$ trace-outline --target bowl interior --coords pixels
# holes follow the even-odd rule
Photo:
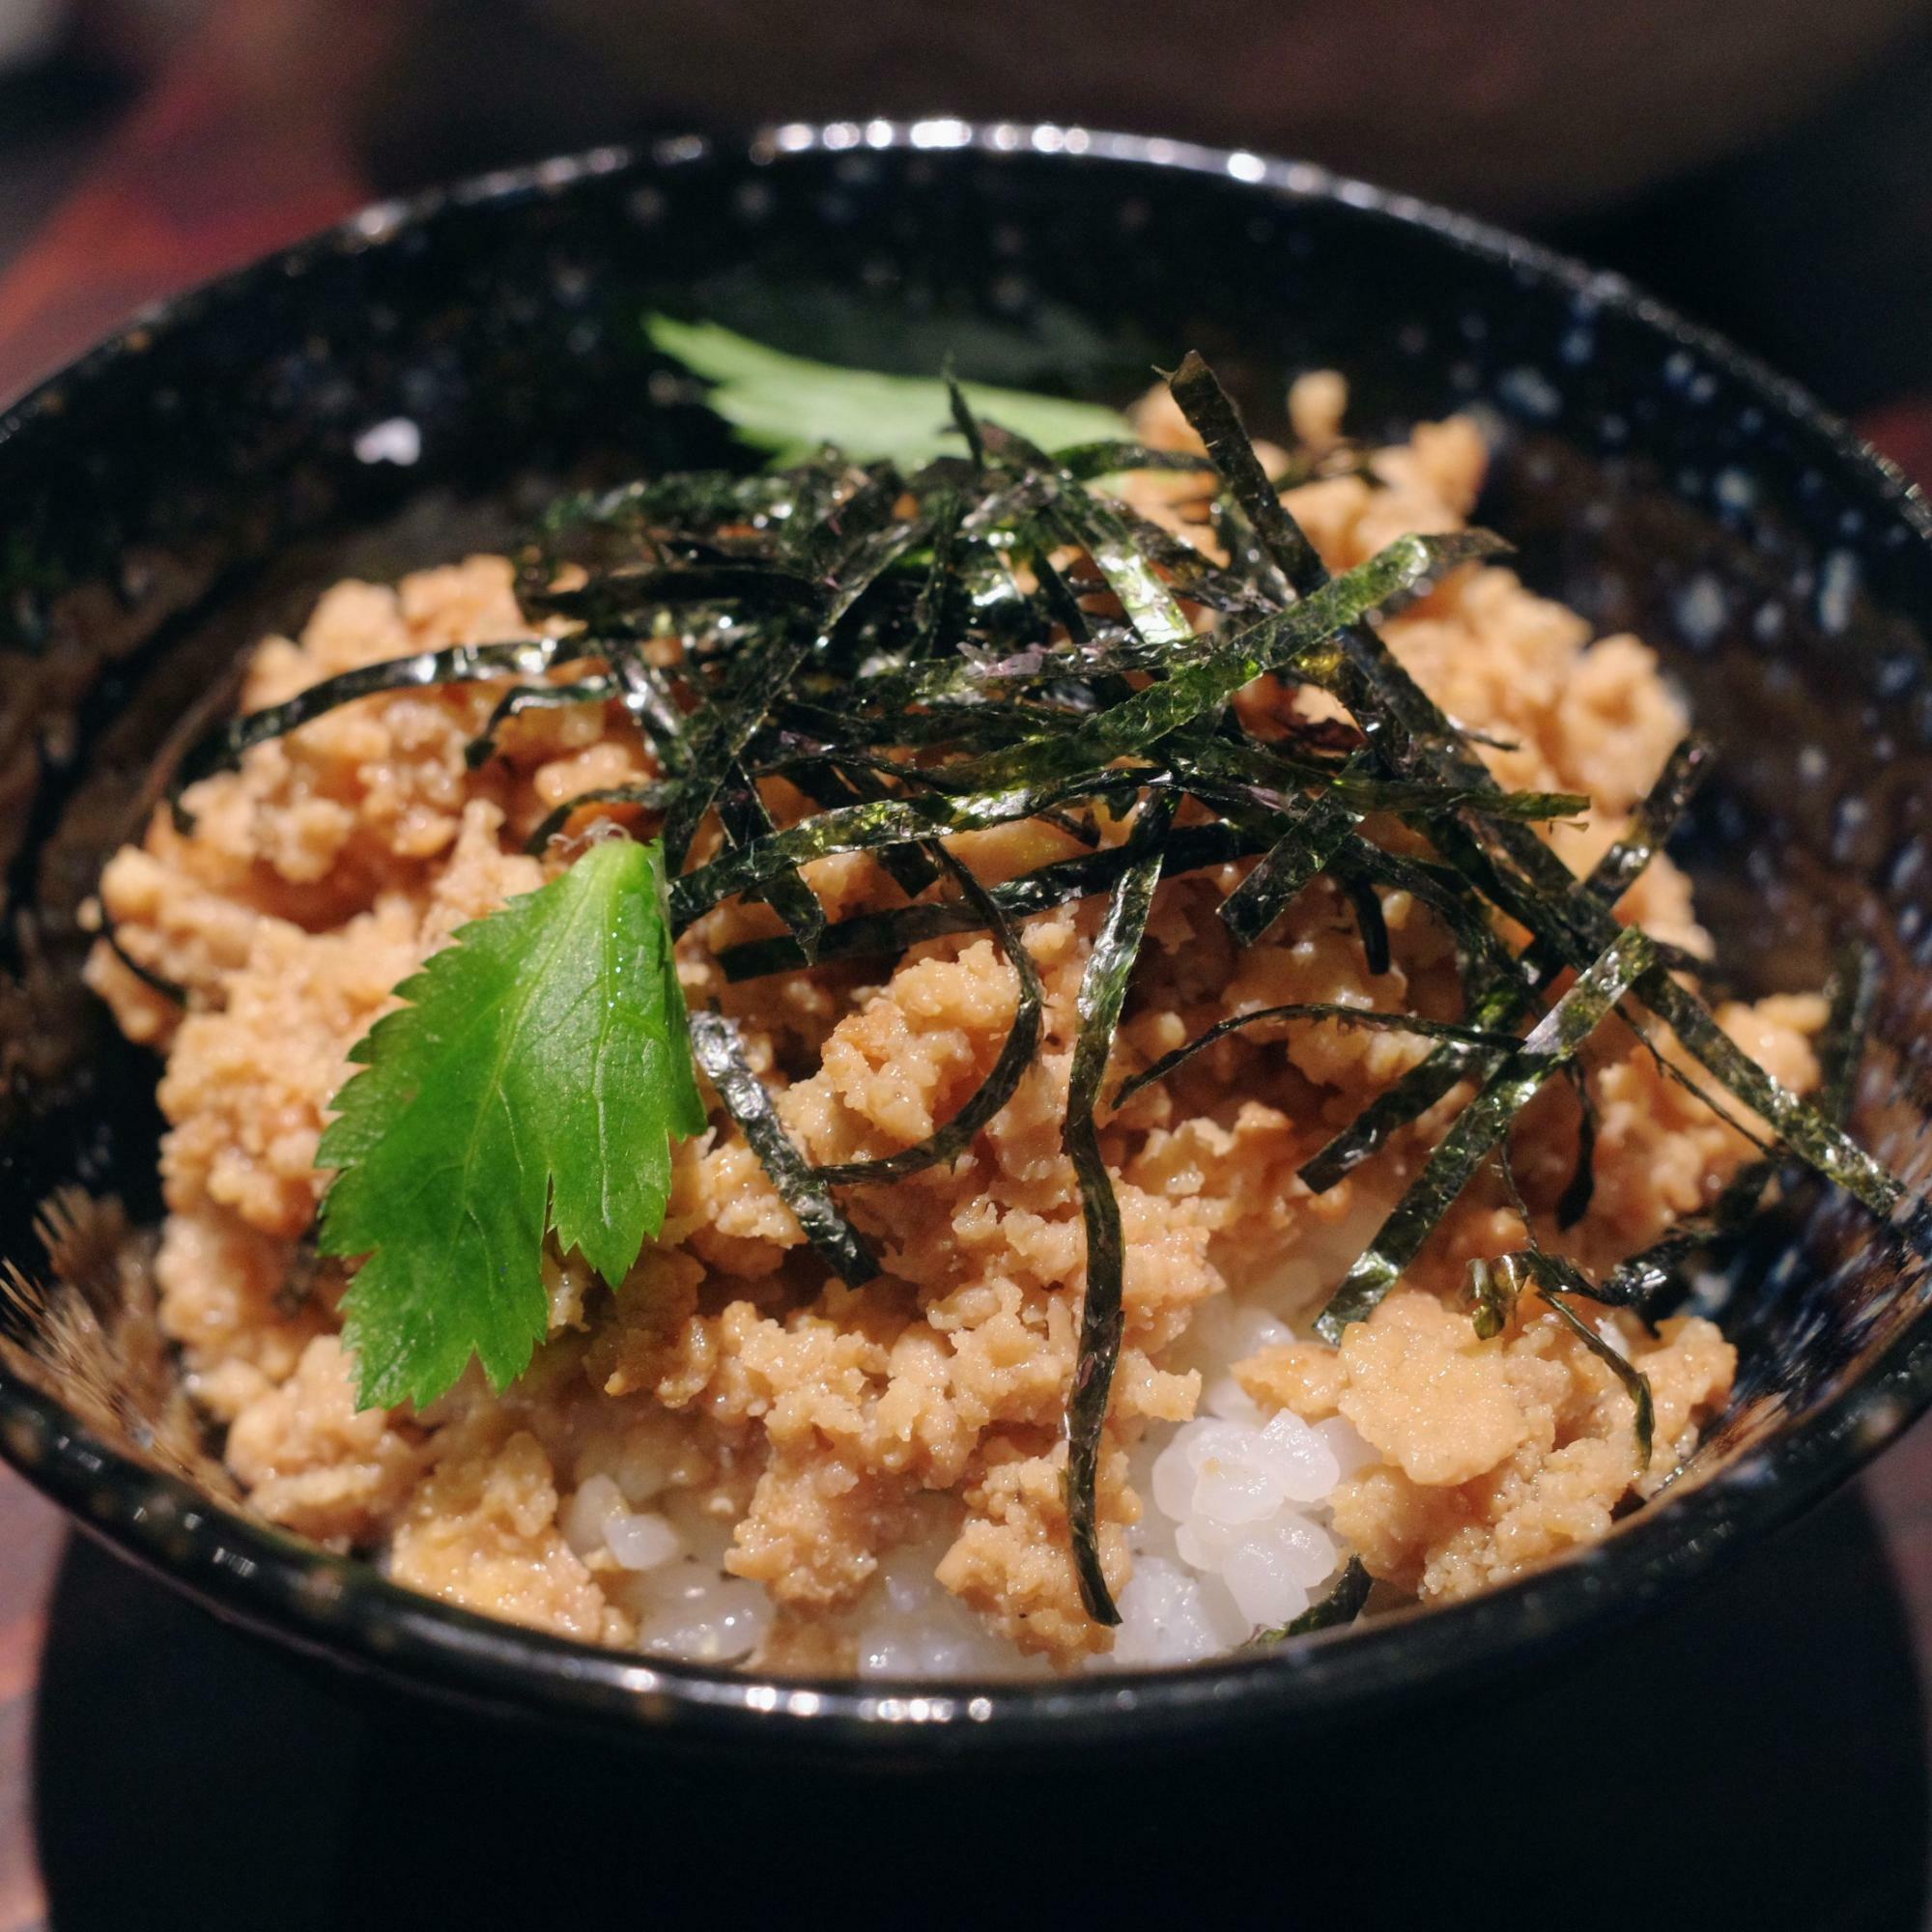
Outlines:
[[[715,318],[784,348],[856,364],[929,374],[950,353],[965,375],[1124,403],[1191,346],[1209,356],[1264,434],[1283,430],[1285,382],[1310,366],[1346,372],[1357,434],[1472,409],[1497,451],[1483,518],[1515,539],[1531,584],[1659,647],[1723,757],[1678,846],[1741,991],[1818,986],[1846,933],[1872,940],[1885,963],[1879,1037],[1860,1095],[1859,1131],[1922,1196],[1932,1170],[1932,555],[1924,509],[1804,402],[1727,351],[1653,312],[1622,287],[1480,230],[1298,169],[1150,144],[948,128],[945,139],[790,129],[753,157],[682,142],[474,185],[421,208],[385,210],[174,306],[85,360],[0,421],[0,829],[10,905],[0,1111],[0,1254],[36,1277],[50,1271],[36,1211],[60,1187],[118,1196],[137,1223],[156,1217],[155,1067],[77,988],[82,909],[103,857],[138,817],[154,759],[192,707],[219,701],[240,650],[346,571],[380,576],[504,541],[558,485],[741,459],[642,337],[647,310]],[[1812,1442],[1791,1507],[1923,1403],[1908,1352],[1927,1273],[1921,1247],[1839,1199],[1801,1186],[1707,1299],[1747,1347],[1737,1404],[1697,1459],[1709,1482],[1571,1569],[1690,1574],[1693,1510],[1737,1513],[1781,1445]],[[49,1481],[51,1410],[14,1378],[0,1383],[8,1451]],[[1901,1370],[1890,1411],[1850,1406],[1885,1351]],[[127,1531],[126,1468],[97,1456],[105,1518]],[[1280,1659],[1270,1693],[1292,1702],[1327,1670]],[[1311,1657],[1413,1640],[1418,1625],[1308,1647]],[[432,1645],[474,1620],[424,1608]],[[505,1634],[518,1669],[557,1644]]]

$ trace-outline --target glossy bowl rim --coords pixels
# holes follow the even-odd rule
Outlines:
[[[1932,1405],[1932,1325],[1921,1312],[1838,1394],[1806,1417],[1592,1545],[1519,1581],[1444,1608],[1400,1611],[1366,1628],[1322,1634],[1271,1652],[1166,1670],[1114,1671],[1048,1681],[784,1680],[610,1651],[487,1618],[388,1583],[368,1563],[335,1556],[234,1513],[100,1442],[58,1403],[0,1367],[0,1455],[92,1534],[225,1619],[342,1667],[474,1707],[636,1740],[662,1737],[729,1748],[760,1744],[905,1761],[1016,1747],[1174,1742],[1264,1722],[1320,1725],[1453,1690],[1673,1599],[1728,1555],[1792,1520],[1838,1486]],[[1046,157],[1233,180],[1270,199],[1329,202],[1431,235],[1463,256],[1581,295],[1700,355],[1801,432],[1849,488],[1932,547],[1932,507],[1915,485],[1802,387],[1626,280],[1474,217],[1304,163],[1174,140],[1057,125],[934,118],[776,124],[746,142],[687,135],[547,159],[374,204],[320,234],[139,311],[127,325],[0,411],[0,445],[63,405],[68,388],[268,279],[298,280],[318,260],[384,244],[451,210],[544,198],[601,174],[668,172],[704,161],[755,171],[796,154],[861,151]]]

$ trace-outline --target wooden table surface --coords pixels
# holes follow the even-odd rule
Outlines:
[[[236,265],[336,218],[371,195],[346,133],[346,108],[384,58],[411,7],[336,9],[309,0],[225,0],[121,128],[86,179],[0,282],[0,402],[62,361],[144,301]],[[8,1471],[0,1477],[0,1932],[27,1932],[47,1922],[34,1832],[34,1703],[48,1633],[47,1606],[67,1543],[57,1513]],[[1932,1664],[1932,1422],[1920,1425],[1862,1480],[1861,1502],[1879,1526],[1881,1558],[1908,1620],[1918,1677]],[[1932,477],[1932,388],[1861,417],[1861,428],[1914,472]],[[43,1762],[58,1761],[60,1736],[39,1740]],[[154,1590],[128,1574],[129,1597]]]

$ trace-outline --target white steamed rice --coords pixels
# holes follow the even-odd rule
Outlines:
[[[1223,1654],[1302,1613],[1333,1583],[1348,1556],[1331,1530],[1329,1500],[1338,1483],[1375,1458],[1347,1421],[1309,1424],[1287,1410],[1266,1416],[1232,1376],[1235,1363],[1295,1336],[1285,1316],[1305,1318],[1380,1220],[1379,1207],[1368,1203],[1315,1252],[1306,1251],[1262,1283],[1202,1308],[1169,1360],[1176,1369],[1200,1371],[1203,1393],[1193,1421],[1151,1427],[1132,1457],[1131,1479],[1145,1508],[1130,1535],[1135,1572],[1118,1600],[1122,1620],[1112,1655],[1091,1661],[1090,1669],[1182,1664]],[[723,1571],[732,1522],[701,1513],[674,1484],[670,1463],[633,1447],[581,1482],[563,1517],[570,1546],[588,1560],[607,1550],[621,1574],[604,1573],[606,1593],[637,1618],[645,1653],[722,1664],[747,1660],[771,1627],[772,1604],[763,1589]],[[862,1678],[1047,1676],[1045,1662],[1022,1657],[936,1581],[934,1571],[956,1534],[957,1505],[933,1497],[926,1531],[888,1552],[851,1625]]]

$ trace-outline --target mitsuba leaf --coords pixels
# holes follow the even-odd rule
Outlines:
[[[324,1254],[365,1258],[347,1294],[345,1338],[358,1359],[362,1405],[426,1404],[451,1387],[474,1354],[497,1390],[525,1369],[548,1323],[541,1257],[548,1230],[611,1282],[619,1281],[662,1224],[670,1185],[670,1141],[704,1128],[671,951],[662,862],[656,846],[607,838],[545,887],[465,927],[397,992],[407,1004],[379,1021],[350,1054],[360,1068],[336,1095],[338,1117],[323,1136],[318,1164],[337,1171],[323,1205],[318,1241]]]
[[[775,465],[800,462],[830,444],[857,463],[890,459],[908,466],[961,446],[946,380],[889,375],[828,365],[772,349],[712,323],[687,323],[651,315],[644,326],[653,346],[715,385],[705,399],[748,445],[771,453]],[[1048,449],[1119,441],[1128,434],[1122,416],[1103,407],[972,383],[957,385],[972,411]]]

